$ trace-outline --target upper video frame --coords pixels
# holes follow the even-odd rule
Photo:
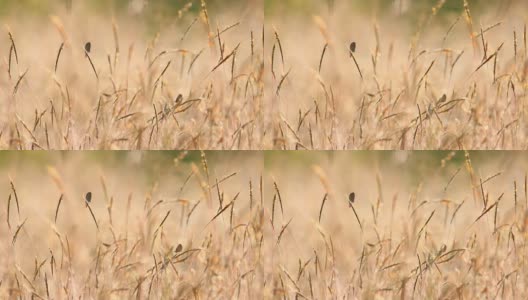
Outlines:
[[[0,2],[0,14],[4,25],[0,40],[3,61],[0,70],[0,149],[68,149],[73,150],[96,149],[253,149],[262,147],[264,111],[262,78],[263,74],[263,2],[256,0],[151,1],[141,0],[88,1],[66,0],[42,1],[12,1]]]
[[[395,0],[366,1],[321,0],[317,1],[266,1],[266,38],[265,61],[271,71],[267,74],[265,94],[275,111],[272,127],[274,131],[273,149],[432,149],[527,149],[526,104],[526,89],[528,85],[527,35],[526,22],[528,15],[527,1],[432,0],[425,1]]]

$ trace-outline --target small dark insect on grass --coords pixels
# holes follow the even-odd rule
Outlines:
[[[349,47],[350,52],[351,52],[350,56],[352,56],[352,53],[355,53],[356,49],[356,42],[351,42],[350,46]]]
[[[91,42],[88,42],[86,43],[84,48],[85,48],[86,53],[90,53],[91,49]]]
[[[351,192],[348,197],[349,203],[348,203],[350,208],[352,209],[357,220],[360,226],[361,231],[363,231],[362,225],[360,221],[359,217],[353,205],[353,204],[355,200],[355,193],[353,192]]]
[[[349,206],[352,207],[353,202],[354,204],[355,198],[355,193],[353,192],[349,194]]]
[[[86,204],[87,206],[90,202],[91,204],[92,194],[93,193],[89,192],[87,194],[86,192],[85,198]]]
[[[94,214],[89,204],[91,203],[92,195],[91,191],[85,194],[85,203],[87,208],[88,208],[93,219],[97,229],[99,229],[98,224],[98,223]]]
[[[182,244],[178,244],[177,248],[175,249],[175,253],[181,252],[183,249],[183,248]]]
[[[356,67],[361,78],[362,80],[363,78],[363,76],[361,70],[357,61],[354,55],[354,54],[356,50],[356,42],[351,42],[351,43],[349,46],[349,53],[353,60]]]
[[[99,79],[98,74],[91,58],[89,54],[91,50],[91,42],[87,42],[84,47],[85,53],[86,58],[88,59],[95,75],[97,79]]]

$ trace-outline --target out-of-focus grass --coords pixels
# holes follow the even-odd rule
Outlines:
[[[197,10],[185,5],[180,13],[168,12],[159,4],[151,3],[141,12],[100,13],[89,8],[89,2],[74,2],[71,12],[57,5],[49,16],[22,12],[14,8],[4,19],[4,34],[0,36],[0,42],[8,47],[4,52],[0,70],[0,97],[1,109],[0,148],[24,149],[258,149],[263,147],[267,107],[263,106],[263,46],[262,39],[263,11],[258,9],[258,0],[236,4],[230,3],[222,6],[192,3]],[[91,45],[90,53],[84,53],[87,42]]]
[[[176,1],[166,0],[158,0],[152,1],[144,0],[80,0],[49,0],[45,1],[35,0],[6,0],[0,2],[0,14],[6,14],[12,12],[23,14],[37,14],[50,13],[61,7],[65,8],[80,5],[88,9],[95,10],[102,13],[112,12],[116,14],[127,12],[127,8],[134,2],[145,2],[147,11],[156,12],[162,11],[167,14],[177,15],[179,10],[189,5],[189,11],[198,12],[201,4],[199,0]],[[235,0],[208,0],[207,3],[214,9],[230,6],[240,6],[249,1]]]
[[[451,13],[462,12],[464,6],[464,2],[459,0],[426,0],[422,1],[396,0],[377,0],[373,1],[347,1],[354,9],[369,13],[375,12],[382,13],[388,13],[400,8],[405,9],[407,17],[412,17],[413,14],[419,14],[428,11],[437,4],[443,2],[443,9],[440,14],[447,14]],[[325,8],[332,9],[336,3],[342,2],[339,0],[287,0],[281,1],[265,0],[265,8],[268,13],[279,13],[282,9],[282,13],[287,12],[293,14],[308,12],[313,12],[317,9]],[[467,1],[476,10],[495,9],[497,3],[491,1],[477,0]]]
[[[388,13],[357,11],[354,3],[336,0],[334,10],[329,10],[326,1],[313,1],[314,7],[305,12],[292,13],[286,8],[267,15],[266,21],[268,32],[265,60],[270,69],[266,74],[265,95],[274,110],[272,122],[274,149],[528,149],[526,123],[528,111],[524,104],[528,79],[526,4],[522,1],[496,1],[489,5],[474,6],[470,1],[466,9],[449,8],[450,2],[438,2],[419,13],[392,10]],[[352,56],[349,47],[353,42],[357,45]]]

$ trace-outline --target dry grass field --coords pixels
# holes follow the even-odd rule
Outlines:
[[[398,4],[410,1],[394,1],[394,8],[384,12],[366,12],[357,8],[359,1],[308,1],[296,9],[281,9],[280,4],[266,16],[266,35],[265,61],[267,67],[265,97],[274,109],[271,127],[273,131],[273,149],[527,149],[526,92],[528,85],[527,32],[526,25],[527,12],[525,1],[484,1],[484,6],[471,5],[477,1],[459,1],[461,9],[455,10],[442,0],[421,12],[408,13]]]
[[[90,1],[52,0],[0,3],[0,148],[16,151],[0,151],[0,299],[528,299],[528,157],[525,152],[469,151],[465,149],[527,149],[528,17],[525,0],[476,1],[460,0],[421,1],[377,0],[370,2],[338,0],[193,0],[177,2],[130,0]],[[17,151],[28,150],[137,150],[141,151]],[[201,150],[258,150],[254,151],[205,151]],[[425,149],[447,151],[402,151]]]
[[[47,16],[15,10],[3,16],[0,56],[0,149],[11,149],[378,149],[526,149],[526,92],[528,72],[527,55],[526,4],[521,0],[501,1],[477,8],[470,2],[462,10],[449,9],[443,0],[422,12],[405,13],[405,7],[383,12],[359,10],[347,1],[307,1],[307,5],[283,6],[279,2],[257,0],[208,6],[207,1],[191,1],[172,17],[146,16],[134,10],[97,12],[86,8],[80,0],[70,11],[58,4]],[[263,9],[274,4],[265,18]]]
[[[257,0],[208,6],[206,1],[186,1],[180,10],[171,17],[144,14],[131,8],[122,12],[96,11],[88,8],[85,1],[75,1],[71,11],[63,5],[56,5],[49,16],[17,10],[11,11],[2,18],[0,77],[0,148],[5,149],[240,149],[258,149],[262,146],[266,108],[263,102],[263,11],[261,1]]]
[[[107,153],[65,153],[48,154],[32,153],[3,153],[0,174],[1,199],[0,226],[0,297],[52,299],[79,298],[115,299],[385,299],[525,299],[528,295],[527,285],[526,246],[528,227],[526,173],[528,162],[522,153],[408,152],[241,152]]]
[[[262,245],[263,230],[256,217],[260,201],[259,182],[262,169],[262,160],[258,153],[239,155],[226,153],[208,154],[193,153],[196,162],[186,162],[185,153],[174,154],[172,158],[162,162],[156,153],[139,152],[118,154],[96,153],[67,152],[51,154],[15,153],[3,153],[11,162],[2,168],[1,192],[3,190],[0,235],[0,297],[6,299],[124,299],[227,299],[241,295],[244,299],[264,294],[264,278],[269,258]],[[252,182],[254,203],[250,202],[250,182]],[[243,164],[253,166],[243,169]],[[87,192],[90,202],[86,205]]]

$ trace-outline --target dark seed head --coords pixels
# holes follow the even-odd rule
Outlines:
[[[350,50],[353,54],[356,50],[356,42],[352,42],[349,47]]]
[[[182,94],[178,94],[178,95],[175,101],[176,104],[180,104],[182,102],[183,98]]]
[[[91,202],[92,194],[93,193],[89,192],[85,195],[85,198],[86,202],[90,203]]]
[[[91,42],[87,42],[85,45],[85,51],[88,53],[90,53],[91,49]]]
[[[442,103],[446,101],[447,99],[446,93],[445,95],[444,93],[438,101],[438,103]]]
[[[349,204],[352,205],[354,203],[355,199],[355,193],[353,192],[349,194]]]
[[[175,250],[176,253],[181,252],[183,250],[183,246],[180,244],[179,243]]]

